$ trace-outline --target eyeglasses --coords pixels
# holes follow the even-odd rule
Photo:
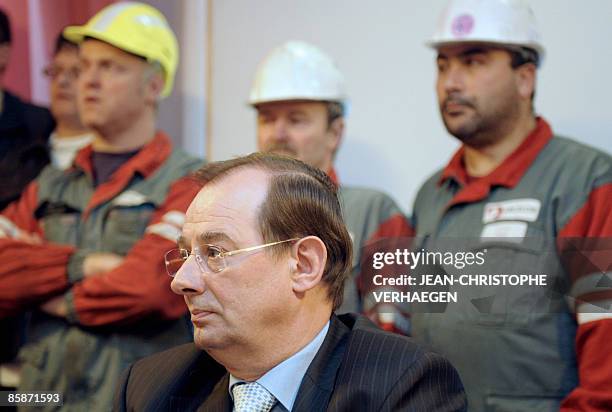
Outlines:
[[[50,65],[43,69],[43,74],[49,78],[54,80],[58,78],[64,73],[70,80],[76,80],[80,73],[80,69],[76,67],[68,68],[59,67],[59,66]]]
[[[182,248],[172,249],[165,254],[165,263],[167,272],[169,276],[174,277],[183,265],[192,254],[195,258],[196,262],[201,270],[206,273],[219,273],[228,267],[226,258],[248,252],[259,251],[265,248],[301,239],[299,238],[289,239],[265,244],[232,251],[225,251],[220,247],[215,245],[205,244],[194,248],[192,252]]]

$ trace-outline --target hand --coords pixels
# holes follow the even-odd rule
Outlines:
[[[105,253],[101,252],[99,253],[94,253],[87,255],[83,262],[83,272],[85,277],[90,277],[108,272],[114,269],[123,263],[125,257],[112,253]]]
[[[39,245],[43,243],[41,236],[36,233],[30,233],[18,228],[14,225],[8,226],[4,226],[0,225],[0,238],[9,238],[15,240],[24,242],[33,245]]]
[[[29,233],[22,230],[18,231],[15,237],[16,240],[19,240],[29,244],[35,245],[39,245],[43,243],[43,239],[36,233]]]
[[[47,301],[40,306],[40,309],[44,312],[53,316],[62,317],[66,317],[67,313],[67,305],[65,300],[64,295],[59,295]]]

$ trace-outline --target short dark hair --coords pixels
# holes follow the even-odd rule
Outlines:
[[[328,285],[328,296],[335,310],[342,304],[345,279],[349,276],[352,263],[352,242],[343,220],[336,187],[325,173],[302,162],[291,158],[270,153],[254,153],[247,156],[208,164],[196,172],[196,178],[202,185],[211,182],[237,169],[252,168],[263,170],[271,175],[267,197],[260,208],[258,216],[260,229],[264,241],[271,242],[306,236],[316,236],[325,244],[327,251],[327,259],[322,280]],[[288,250],[289,246],[277,249],[277,253]]]
[[[511,56],[511,67],[515,69],[525,64],[532,63],[538,68],[540,64],[540,57],[537,51],[531,48],[525,47],[519,47],[517,48],[509,48],[508,50]]]
[[[531,48],[521,46],[517,48],[507,48],[508,53],[509,52],[511,60],[510,64],[513,69],[517,69],[517,68],[526,64],[534,64],[537,68],[540,64],[540,57],[537,51]],[[535,88],[530,97],[532,104],[535,98]]]
[[[71,41],[65,37],[62,30],[58,35],[55,42],[54,51],[54,55],[57,55],[61,50],[69,48],[72,49],[78,49],[78,44]]]
[[[12,40],[11,33],[10,21],[6,13],[0,8],[0,44],[8,43],[10,44]]]
[[[344,105],[339,102],[331,101],[327,103],[328,127],[331,127],[332,124],[336,119],[344,117],[345,113],[344,109]]]

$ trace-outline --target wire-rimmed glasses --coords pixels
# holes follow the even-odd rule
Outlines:
[[[206,273],[219,273],[228,267],[226,258],[248,252],[258,251],[268,247],[298,240],[301,238],[290,239],[254,246],[232,251],[226,251],[222,248],[218,246],[210,244],[205,244],[195,247],[192,251],[182,248],[175,248],[165,253],[165,263],[167,272],[169,276],[174,277],[179,270],[189,257],[193,255],[200,269]]]

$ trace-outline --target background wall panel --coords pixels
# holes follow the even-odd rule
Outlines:
[[[448,161],[457,144],[446,132],[439,117],[434,90],[435,72],[435,53],[423,45],[434,29],[445,1],[389,0],[374,2],[366,0],[253,1],[243,0],[213,1],[213,53],[211,119],[212,159],[223,159],[255,150],[255,113],[246,103],[251,82],[258,63],[270,49],[291,38],[312,42],[329,53],[346,76],[351,103],[347,133],[336,161],[342,182],[378,187],[392,194],[405,210],[409,211],[417,189],[425,178]],[[609,69],[612,65],[612,50],[608,45],[612,38],[612,2],[605,0],[574,1],[568,0],[539,0],[532,3],[542,31],[547,55],[538,77],[536,109],[551,122],[555,131],[610,151],[612,124],[609,99],[612,89],[609,80]]]

